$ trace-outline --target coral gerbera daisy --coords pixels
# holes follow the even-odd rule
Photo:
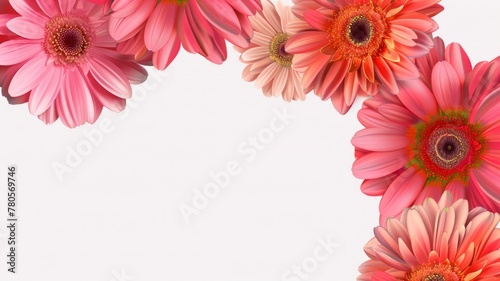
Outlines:
[[[439,198],[443,191],[448,190],[452,193],[454,198],[467,198],[472,207],[481,206],[496,212],[500,212],[500,162],[499,158],[500,118],[498,111],[500,103],[500,62],[480,63],[472,70],[471,64],[467,55],[457,43],[451,44],[445,48],[441,39],[435,38],[435,48],[426,56],[416,60],[422,74],[421,79],[401,82],[401,92],[396,96],[383,93],[365,101],[364,108],[359,111],[358,118],[366,128],[356,133],[351,142],[356,148],[356,160],[353,165],[352,169],[355,176],[364,180],[361,189],[365,194],[375,196],[383,195],[380,203],[381,225],[389,217],[397,216],[405,207],[421,203],[426,197]]]
[[[125,106],[125,99],[131,97],[132,91],[130,83],[139,83],[145,81],[148,72],[133,60],[133,56],[125,56],[116,52],[116,43],[108,33],[109,15],[102,14],[102,7],[83,0],[66,1],[48,0],[44,1],[28,0],[10,0],[10,4],[19,15],[0,25],[0,29],[7,28],[17,36],[0,44],[0,65],[9,66],[4,83],[4,89],[10,98],[27,101],[31,113],[47,123],[52,123],[59,118],[67,127],[74,127],[88,122],[92,123],[96,121],[104,106],[113,111],[122,111]]]
[[[268,0],[262,0],[263,10],[250,18],[254,30],[254,34],[249,47],[245,48],[234,47],[241,53],[240,60],[244,63],[248,64],[243,71],[243,79],[247,81],[256,81],[256,87],[262,88],[263,93],[267,96],[282,96],[284,100],[288,101],[295,100],[304,100],[306,94],[301,83],[302,73],[292,68],[292,63],[293,55],[287,53],[284,47],[289,37],[296,33],[301,27],[293,24],[298,20],[291,11],[290,6],[285,6],[279,1],[276,6]]]
[[[451,205],[452,199],[450,193],[445,193],[437,204],[433,199],[424,200],[423,204],[406,209],[399,220],[394,218],[388,220],[386,227],[376,227],[374,231],[375,237],[365,245],[364,250],[370,259],[362,264],[359,268],[361,274],[356,280],[361,281],[481,281],[500,280],[500,229],[495,228],[500,220],[500,215],[478,207],[469,212],[467,200],[460,199]]]
[[[357,95],[375,95],[381,85],[394,95],[399,92],[397,80],[417,79],[419,75],[412,59],[426,54],[432,46],[432,40],[429,35],[439,27],[431,17],[442,10],[442,6],[435,4],[441,0],[340,0],[336,1],[322,0],[294,0],[295,6],[293,11],[309,25],[309,29],[292,36],[286,44],[286,51],[294,55],[294,67],[305,68],[303,83],[306,88],[312,87],[317,95],[325,100],[330,98],[335,108],[343,115],[349,110]]]
[[[137,59],[148,50],[153,52],[153,65],[158,69],[165,69],[173,60],[176,56],[182,43],[183,48],[189,52],[200,54],[212,62],[220,64],[227,58],[226,40],[240,47],[247,47],[252,34],[252,29],[248,16],[253,15],[262,8],[259,0],[161,0],[114,0],[111,7],[113,11],[110,26],[111,35],[118,41],[122,42],[139,35],[143,37],[142,48],[137,48],[137,44],[132,44],[131,50],[126,49],[122,50],[127,53],[134,51],[138,54]],[[133,41],[137,42],[137,37]]]

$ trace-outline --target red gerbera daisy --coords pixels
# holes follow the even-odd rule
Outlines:
[[[313,87],[316,94],[323,99],[331,98],[334,106],[340,113],[346,114],[358,94],[375,95],[382,84],[389,92],[395,94],[399,92],[397,80],[417,79],[419,75],[412,59],[426,54],[433,44],[429,34],[437,29],[437,25],[430,17],[442,10],[438,0],[341,0],[337,1],[319,0],[293,0],[296,4],[294,11],[310,25],[310,29],[292,36],[287,43],[286,51],[295,55],[293,64],[298,68],[306,68],[303,79],[304,88]]]

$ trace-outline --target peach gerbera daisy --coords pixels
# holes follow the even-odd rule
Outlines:
[[[158,69],[165,69],[177,55],[181,45],[188,52],[200,54],[212,62],[219,64],[223,62],[227,57],[226,40],[240,47],[247,47],[252,34],[252,28],[248,18],[262,8],[259,0],[145,0],[114,0],[111,6],[113,12],[111,16],[110,29],[111,35],[120,42],[132,39],[135,43],[123,45],[122,51],[128,53],[135,52],[137,60],[149,50],[153,52],[152,63]]]
[[[300,27],[293,24],[298,20],[291,11],[290,6],[285,6],[279,1],[276,6],[268,0],[262,0],[263,10],[250,18],[254,30],[254,34],[249,47],[245,48],[234,47],[241,53],[240,60],[244,63],[248,64],[243,71],[243,79],[247,81],[255,81],[256,87],[262,88],[263,93],[267,96],[282,96],[284,100],[288,101],[295,100],[304,100],[306,92],[304,90],[301,83],[302,73],[292,68],[292,63],[293,55],[286,52],[284,47],[289,37],[296,33]]]
[[[355,176],[364,180],[361,189],[364,193],[373,196],[383,196],[380,203],[381,225],[389,217],[398,216],[406,207],[423,202],[425,198],[431,197],[437,200],[444,191],[450,191],[454,198],[467,198],[471,207],[481,206],[491,211],[500,212],[500,162],[499,158],[500,120],[499,110],[500,106],[500,61],[486,62],[481,63],[472,68],[469,58],[458,43],[451,44],[445,48],[441,39],[435,38],[435,48],[426,56],[416,60],[421,72],[421,79],[401,82],[401,91],[397,96],[382,93],[371,99],[366,100],[358,115],[358,119],[366,128],[356,133],[351,142],[356,148],[356,160],[353,165],[352,169]]]
[[[439,27],[430,17],[442,10],[442,6],[435,4],[441,0],[339,0],[335,1],[323,0],[294,0],[295,7],[293,11],[309,25],[309,29],[292,36],[286,44],[286,51],[294,55],[294,67],[305,68],[303,83],[306,88],[312,87],[317,95],[324,99],[331,99],[336,109],[343,115],[349,110],[357,95],[375,95],[381,85],[394,95],[399,92],[397,81],[418,78],[419,74],[412,59],[426,54],[432,46],[432,41],[429,35]]]
[[[130,83],[140,83],[146,80],[147,74],[146,70],[135,62],[132,56],[122,55],[116,52],[116,43],[108,33],[109,15],[103,14],[101,6],[82,0],[67,1],[63,0],[10,0],[10,5],[17,12],[10,20],[1,22],[0,30],[8,29],[14,36],[0,44],[0,66],[7,66],[3,80],[3,92],[11,103],[27,102],[31,113],[47,123],[52,123],[59,118],[66,126],[71,127],[95,122],[102,110],[103,106],[113,111],[122,111],[125,106],[125,99],[131,97],[132,91]]]
[[[500,220],[500,214],[492,213],[482,208],[477,208],[469,212],[467,200],[461,199],[452,204],[452,199],[450,193],[444,193],[438,203],[433,199],[426,199],[423,204],[406,209],[400,219],[388,219],[386,227],[376,227],[374,231],[375,237],[366,244],[364,250],[370,259],[362,264],[359,268],[361,275],[356,279],[360,281],[483,281],[500,280],[500,229],[495,228]]]

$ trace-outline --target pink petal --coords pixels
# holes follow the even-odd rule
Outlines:
[[[112,94],[107,91],[90,75],[88,77],[88,82],[89,88],[93,92],[94,96],[99,102],[101,104],[105,107],[114,112],[120,112],[125,109],[126,104],[126,100],[118,97]]]
[[[128,1],[128,8],[124,8],[120,10],[114,10],[119,12],[116,12],[111,15],[109,28],[111,36],[117,40],[122,41],[130,38],[140,31],[142,25],[149,17],[155,8],[156,4],[154,1],[144,0],[142,1]],[[126,12],[129,9],[133,9],[133,15],[128,15],[125,17],[120,17],[121,14]],[[114,6],[120,2],[116,1],[112,4]],[[163,23],[164,25],[169,24],[167,23]],[[132,8],[137,7],[134,9]]]
[[[177,55],[180,49],[180,40],[177,35],[173,35],[164,47],[157,52],[156,51],[153,55],[153,63],[155,67],[159,70],[165,70]]]
[[[483,163],[478,169],[473,169],[471,175],[472,179],[479,188],[487,195],[498,204],[500,204],[500,187],[497,185],[500,181],[500,167],[492,165],[488,163]]]
[[[29,109],[31,114],[35,115],[39,115],[46,111],[54,102],[58,94],[65,75],[64,68],[55,66],[52,64],[47,66],[44,72],[44,79],[40,81],[40,83],[36,85],[31,92],[29,102]]]
[[[89,63],[90,71],[93,76],[106,90],[115,95],[122,98],[130,98],[132,94],[132,90],[127,78],[121,69],[117,67],[114,63],[107,58],[101,55],[94,54],[94,59]]]
[[[15,1],[9,1],[11,5],[20,15],[31,19],[35,22],[43,23],[48,22],[49,18],[45,16],[38,6],[34,1],[26,0],[17,0]]]
[[[344,78],[348,71],[349,66],[349,62],[346,60],[341,60],[343,61],[334,62],[329,65],[328,71],[324,78],[321,86],[318,92],[323,93],[320,98],[325,99],[330,98],[333,94],[339,87],[344,80]]]
[[[271,82],[278,72],[278,65],[276,64],[271,64],[267,67],[266,67],[258,77],[255,82],[257,88],[262,88],[262,87],[270,82]]]
[[[222,30],[229,33],[238,34],[241,32],[239,21],[237,16],[232,8],[226,1],[216,0],[198,0],[199,9],[206,19],[212,24]]]
[[[450,63],[454,68],[456,70],[460,80],[462,86],[465,80],[465,76],[472,71],[472,66],[469,58],[466,53],[461,46],[457,43],[450,43],[446,48],[445,54],[446,60],[450,62]]]
[[[439,185],[433,184],[427,184],[422,190],[419,195],[415,200],[414,204],[422,204],[429,198],[431,198],[437,201],[440,199],[443,192],[443,188]]]
[[[395,178],[400,174],[396,173],[395,173],[390,175],[383,177],[372,179],[368,179],[363,181],[361,185],[361,191],[365,194],[371,196],[380,196],[384,194],[389,186]]]
[[[490,93],[483,99],[481,103],[478,102],[474,107],[470,116],[470,119],[472,122],[482,124],[483,126],[487,126],[496,122],[499,120],[498,113],[500,110],[500,89],[497,89]]]
[[[75,8],[74,8],[78,0],[59,0],[59,5],[62,13],[65,14],[71,12],[73,12]]]
[[[33,60],[35,55],[41,59],[41,55],[43,51],[40,45],[42,40],[13,39],[0,44],[0,65],[11,65],[19,63],[25,61],[29,59]]]
[[[415,66],[414,62],[407,57],[403,55],[399,55],[399,62],[386,61],[389,66],[394,74],[395,78],[399,80],[405,80],[414,79],[418,78],[420,74],[417,67]]]
[[[51,124],[55,122],[59,117],[57,113],[56,106],[54,103],[52,106],[50,106],[48,110],[38,116],[38,118],[46,124]]]
[[[18,17],[11,20],[7,23],[7,27],[13,32],[17,34],[22,37],[29,39],[44,39],[45,30],[43,26],[36,22],[31,19],[24,17]]]
[[[411,207],[423,188],[426,180],[424,173],[413,167],[410,167],[397,177],[389,187],[383,196],[380,203],[380,212],[383,217],[394,217],[401,213],[406,207]]]
[[[410,143],[410,141],[406,135],[402,134],[401,131],[391,129],[383,128],[367,128],[357,132],[352,139],[351,143],[356,147],[367,150],[372,151],[392,151],[406,148]]]
[[[59,8],[59,4],[58,0],[36,0],[37,4],[46,15],[51,18],[56,16],[61,13],[60,12]]]
[[[437,63],[434,67],[432,73],[432,88],[437,101],[441,109],[446,110],[453,109],[457,109],[461,106],[461,102],[463,98],[463,92],[461,89],[460,79],[454,67],[449,63],[445,61]]]
[[[388,120],[401,125],[406,129],[410,126],[418,122],[418,118],[413,114],[406,108],[402,106],[395,104],[390,103],[386,103],[378,106],[378,112]]]
[[[145,34],[144,41],[148,49],[154,52],[159,50],[166,45],[168,40],[174,35],[175,25],[175,21],[177,9],[174,5],[158,5],[149,18],[146,24],[145,29]]]
[[[60,94],[56,100],[56,103],[60,119],[67,127],[75,127],[83,124],[87,122],[92,123],[98,118],[102,110],[102,105],[94,100],[90,91],[90,89],[86,79],[82,77],[80,72],[77,71],[70,73],[70,77],[66,77],[65,82],[61,88]]]
[[[352,170],[355,177],[362,179],[372,179],[382,177],[387,175],[403,167],[407,164],[409,160],[406,149],[401,150],[386,152],[372,152],[356,160],[353,164]]]
[[[332,20],[330,17],[328,17],[316,10],[308,10],[304,12],[304,18],[312,27],[316,29],[325,31],[327,30],[329,25]]]
[[[435,98],[433,93],[429,89],[420,79],[415,79],[417,80],[402,81],[400,85],[400,92],[398,95],[398,97],[405,106],[412,112],[421,119],[424,120],[430,116],[435,115],[438,111],[438,106]]]
[[[375,70],[375,74],[376,72],[377,76],[381,81],[384,87],[385,87],[393,94],[397,94],[399,91],[395,78],[392,72],[392,71],[387,63],[383,58],[379,57],[375,57],[374,60]]]
[[[303,31],[305,32],[295,34],[288,39],[285,46],[286,52],[293,54],[306,52],[318,50],[329,43],[327,38],[328,34],[322,31]]]
[[[37,56],[30,60],[25,63],[14,76],[11,82],[10,86],[8,90],[10,95],[14,97],[17,97],[27,93],[30,91],[44,79],[44,75],[46,70],[45,55],[44,53],[39,53]]]

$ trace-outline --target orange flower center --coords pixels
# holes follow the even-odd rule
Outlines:
[[[383,10],[371,2],[370,3],[347,6],[334,12],[333,18],[328,29],[329,37],[329,44],[322,49],[322,52],[332,56],[332,60],[355,59],[362,59],[367,56],[376,56],[385,48],[384,37],[388,35],[388,24]]]
[[[285,44],[287,41],[289,37],[287,34],[283,33],[278,33],[272,40],[269,46],[269,55],[270,59],[274,61],[279,65],[287,68],[291,67],[293,56],[293,55],[286,52],[285,49]]]
[[[78,64],[84,62],[93,46],[95,35],[94,29],[87,17],[82,17],[69,14],[71,15],[59,15],[51,19],[46,25],[45,40],[44,49],[54,61],[55,65],[67,65]]]
[[[404,281],[463,281],[464,279],[458,268],[447,261],[442,263],[436,264],[432,263],[421,265],[407,273],[406,272]]]
[[[426,172],[429,180],[434,181],[440,181],[444,184],[455,178],[459,179],[463,182],[467,182],[470,168],[477,167],[480,163],[480,156],[484,149],[484,141],[479,127],[468,123],[468,115],[464,112],[449,112],[448,115],[440,115],[436,117],[428,122],[422,122],[416,125],[410,133],[410,138],[415,139],[411,152],[413,159],[411,164],[415,164],[420,168]]]

